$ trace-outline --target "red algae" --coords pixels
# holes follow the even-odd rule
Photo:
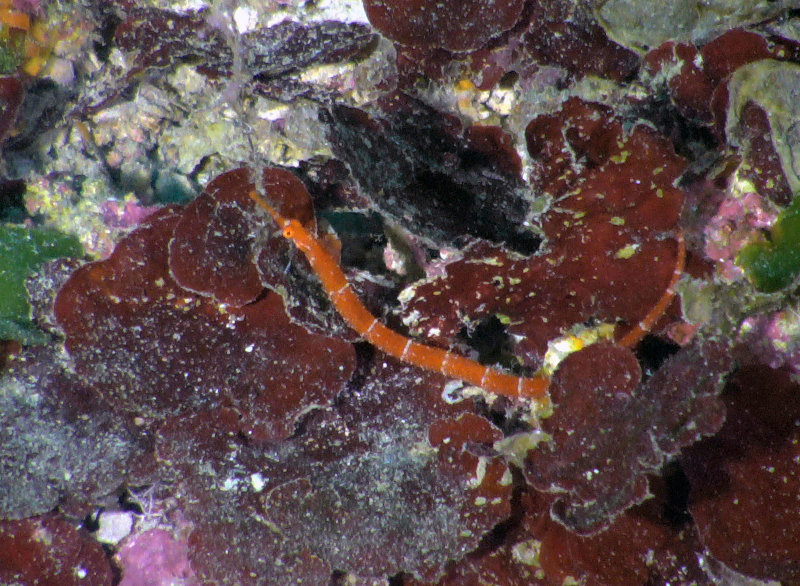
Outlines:
[[[365,0],[363,13],[346,3],[215,3],[202,10],[126,2],[84,5],[75,35],[59,40],[51,62],[34,79],[17,72],[0,79],[0,137],[5,145],[0,210],[4,220],[28,226],[67,224],[86,239],[110,240],[90,227],[116,223],[113,201],[126,201],[125,234],[107,259],[45,265],[25,283],[45,347],[12,346],[0,384],[0,409],[9,420],[0,440],[0,582],[113,583],[110,558],[78,520],[131,503],[140,490],[159,490],[158,515],[144,510],[119,555],[130,581],[144,581],[141,565],[185,580],[226,584],[642,584],[798,581],[797,518],[797,305],[791,277],[777,291],[760,292],[733,263],[745,245],[779,233],[800,181],[796,168],[800,58],[796,13],[769,3],[733,13],[657,8],[644,26],[623,30],[643,9],[637,1],[469,0],[456,12],[426,0]],[[249,196],[254,190],[319,241],[365,308],[403,343],[410,339],[514,377],[547,373],[553,413],[533,413],[525,401],[496,397],[384,354],[341,317],[315,269]],[[43,24],[73,5],[27,3]],[[147,557],[148,539],[171,555]]]
[[[212,76],[239,74],[234,63],[240,58],[233,55],[235,47],[244,53],[243,68],[252,75],[277,76],[314,64],[338,61],[355,57],[365,52],[374,41],[374,34],[361,24],[329,21],[304,25],[293,21],[285,21],[270,27],[260,27],[242,34],[237,40],[233,38],[234,33],[216,22],[209,11],[180,12],[150,7],[137,7],[129,11],[115,31],[115,39],[120,48],[133,54],[137,68],[166,67],[189,61],[199,61],[204,72]],[[202,44],[196,41],[202,37]]]
[[[688,449],[682,459],[692,488],[689,498],[689,509],[697,525],[701,541],[715,559],[737,572],[760,579],[792,583],[800,579],[800,552],[792,531],[799,521],[796,499],[800,485],[798,422],[800,415],[795,399],[799,388],[785,369],[774,370],[763,366],[750,366],[739,371],[731,380],[723,396],[728,412],[725,424],[716,436]]]
[[[479,48],[501,33],[513,27],[521,15],[523,0],[464,0],[456,11],[441,3],[429,0],[365,0],[364,5],[371,24],[389,38],[401,44],[424,48],[443,48],[450,51],[461,52]]]
[[[220,310],[213,300],[183,289],[171,276],[168,243],[186,212],[196,221],[196,207],[186,209],[167,208],[147,219],[145,223],[123,240],[109,259],[84,266],[73,274],[56,298],[55,313],[67,336],[66,346],[75,361],[77,373],[102,389],[103,398],[115,407],[129,413],[157,418],[193,410],[221,401],[261,420],[260,432],[274,438],[291,434],[294,418],[308,406],[329,402],[347,379],[353,367],[353,349],[347,344],[310,333],[289,321],[279,294],[270,293],[244,306]],[[328,356],[329,363],[296,368],[291,356]],[[236,299],[242,287],[234,280],[235,294],[225,290],[217,293],[225,300]],[[212,263],[216,268],[226,264],[218,255]],[[185,247],[175,246],[176,254],[188,254]],[[259,294],[251,280],[251,298]],[[211,286],[230,283],[208,279]],[[150,390],[145,398],[139,392],[143,386]],[[255,250],[244,255],[254,262]],[[341,369],[331,369],[328,364],[339,364]]]
[[[533,5],[529,28],[522,37],[527,59],[547,65],[562,67],[574,76],[596,75],[617,81],[628,79],[634,75],[639,65],[639,57],[632,51],[612,41],[586,5],[579,2],[552,0],[536,0]],[[586,58],[589,53],[593,56],[590,60]]]
[[[543,358],[548,343],[575,324],[593,320],[633,325],[639,322],[664,292],[674,270],[678,249],[669,232],[676,227],[683,195],[672,185],[685,165],[663,140],[647,128],[637,127],[623,139],[621,123],[602,107],[572,99],[558,113],[537,118],[527,126],[528,149],[536,159],[532,180],[559,199],[559,205],[539,218],[546,239],[542,253],[520,259],[511,257],[503,247],[479,243],[464,251],[464,258],[448,265],[446,277],[414,284],[414,297],[404,306],[404,313],[418,315],[413,327],[421,331],[433,331],[440,343],[450,343],[465,324],[464,315],[474,322],[491,315],[504,315],[508,333],[519,338],[515,351],[536,368]],[[579,167],[577,158],[589,160]]]
[[[535,249],[536,236],[523,225],[528,206],[521,177],[517,174],[501,172],[499,161],[511,170],[516,164],[509,148],[509,139],[498,135],[495,140],[505,143],[504,150],[486,156],[478,139],[481,129],[465,130],[457,116],[444,115],[414,97],[397,91],[382,97],[372,112],[348,107],[336,107],[323,114],[334,153],[348,165],[361,190],[372,194],[372,205],[389,219],[439,245],[462,245],[467,235],[495,242],[504,242],[513,249],[528,253]]]
[[[100,544],[92,539],[86,530],[77,528],[71,523],[53,514],[16,521],[0,521],[0,580],[7,584],[61,584],[68,586],[90,583],[99,586],[111,586],[113,582],[112,568]]]
[[[5,139],[11,130],[16,120],[17,115],[24,96],[24,89],[22,84],[18,78],[11,76],[2,76],[0,79],[0,143]]]
[[[64,372],[58,361],[59,357],[48,348],[23,349],[8,361],[0,407],[6,424],[0,431],[0,443],[3,447],[0,481],[1,485],[15,488],[0,492],[0,513],[4,519],[20,519],[48,513],[57,507],[66,514],[80,518],[92,512],[97,503],[127,481],[141,483],[150,481],[152,440],[110,410],[89,385],[72,373]]]
[[[509,514],[512,483],[506,464],[489,447],[501,434],[485,418],[472,414],[469,400],[449,405],[429,391],[443,382],[442,377],[400,364],[380,354],[366,363],[360,384],[344,394],[332,411],[312,413],[302,424],[303,433],[278,445],[258,447],[246,444],[220,421],[203,417],[195,421],[174,421],[160,431],[159,457],[180,467],[182,501],[202,504],[186,510],[195,527],[189,539],[193,567],[206,576],[221,580],[246,568],[250,573],[279,582],[331,567],[366,576],[377,576],[402,570],[433,580],[442,573],[446,562],[475,547],[484,533]],[[226,538],[226,553],[215,557],[215,536]],[[306,568],[287,562],[298,556],[314,561]],[[212,470],[217,488],[200,480]],[[287,563],[275,566],[265,551]],[[198,428],[207,440],[196,442]],[[267,518],[269,526],[255,518]]]
[[[539,490],[552,492],[558,496],[552,506],[552,517],[576,533],[589,534],[602,530],[621,512],[649,497],[647,473],[656,473],[670,456],[677,454],[681,448],[717,431],[723,422],[724,410],[716,396],[722,386],[722,376],[730,369],[725,347],[690,345],[675,354],[645,384],[640,384],[641,374],[638,364],[630,351],[607,344],[595,344],[566,358],[554,377],[551,387],[552,400],[557,407],[554,415],[543,423],[543,428],[552,438],[552,444],[528,454],[525,473],[530,483]]]

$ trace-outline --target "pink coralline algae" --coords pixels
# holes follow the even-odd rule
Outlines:
[[[196,586],[201,584],[194,579],[188,559],[188,548],[186,543],[176,540],[165,529],[153,529],[126,540],[117,555],[119,561],[125,570],[119,586],[155,586],[178,583],[184,586]]]
[[[734,280],[741,277],[743,271],[735,265],[735,256],[745,243],[752,241],[759,231],[772,226],[777,216],[773,207],[756,193],[748,192],[737,198],[726,199],[718,207],[716,213],[707,224],[705,230],[705,255],[716,263],[718,273],[723,279]]]
[[[155,212],[158,208],[154,206],[140,206],[131,201],[127,201],[122,204],[115,200],[107,200],[101,207],[101,214],[106,225],[117,228],[129,228],[137,225],[143,221],[146,217]]]
[[[792,307],[784,310],[759,315],[748,318],[744,321],[742,329],[742,341],[757,362],[768,366],[774,369],[787,369],[796,375],[800,374],[800,317],[797,310]]]

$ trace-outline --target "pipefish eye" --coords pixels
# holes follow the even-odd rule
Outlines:
[[[291,226],[287,226],[283,228],[282,234],[284,238],[290,239],[294,238],[295,234],[295,230]]]

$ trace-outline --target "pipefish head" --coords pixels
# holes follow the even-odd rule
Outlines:
[[[284,219],[282,223],[282,233],[283,237],[291,241],[303,252],[309,251],[314,246],[315,238],[298,220],[292,219]]]
[[[277,224],[281,231],[282,236],[287,239],[292,241],[297,247],[303,251],[310,250],[314,243],[315,237],[299,220],[283,216],[276,208],[271,205],[259,194],[254,190],[249,193],[250,198],[254,200],[259,206],[266,210]]]

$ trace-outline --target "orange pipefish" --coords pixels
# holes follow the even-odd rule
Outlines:
[[[489,392],[513,398],[524,398],[533,400],[543,405],[549,404],[548,390],[550,379],[546,376],[521,377],[507,374],[449,351],[417,342],[390,329],[373,316],[359,299],[348,282],[337,261],[319,240],[297,220],[285,217],[269,204],[256,192],[252,191],[249,196],[270,214],[281,229],[283,237],[291,241],[304,254],[339,314],[363,338],[386,353],[404,362],[476,385]],[[679,232],[678,239],[679,246],[677,263],[668,288],[651,311],[627,334],[619,341],[622,345],[631,346],[638,342],[664,312],[674,296],[674,287],[683,269],[685,254],[683,239]]]
[[[511,397],[524,397],[544,403],[547,399],[548,378],[544,376],[520,377],[504,373],[449,351],[416,342],[386,327],[361,303],[335,259],[321,243],[299,221],[283,217],[254,190],[249,196],[270,213],[281,229],[284,237],[292,241],[305,256],[320,280],[331,301],[344,320],[363,338],[384,352],[400,360],[430,371],[435,371],[480,387],[487,391]]]

